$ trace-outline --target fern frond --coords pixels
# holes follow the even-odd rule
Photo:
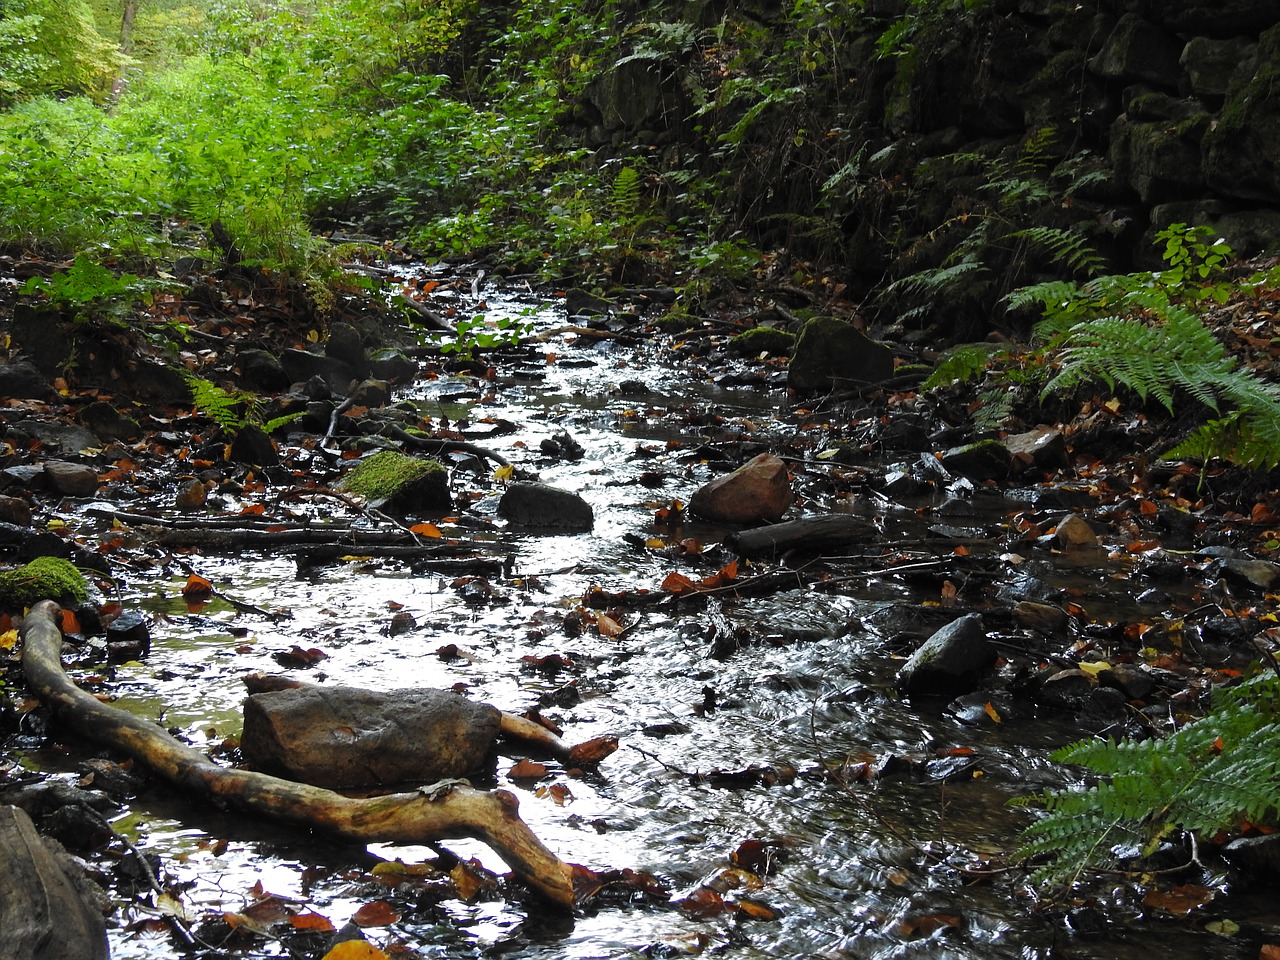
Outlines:
[[[1086,239],[1083,235],[1075,230],[1048,226],[1036,226],[1012,232],[1009,237],[1024,241],[1030,249],[1041,251],[1054,263],[1066,266],[1071,272],[1089,277],[1100,276],[1107,262]]]
[[[251,417],[258,399],[248,391],[228,390],[191,373],[184,373],[183,377],[190,389],[194,408],[217,423],[223,429],[236,429],[244,425]]]
[[[641,179],[635,168],[631,166],[624,166],[618,172],[613,181],[610,194],[611,203],[616,214],[624,220],[632,218],[636,213],[639,207],[641,196]]]
[[[921,389],[926,390],[948,385],[957,380],[963,383],[972,379],[984,372],[993,355],[999,348],[995,343],[981,343],[960,344],[946,352],[928,378],[921,385]]]

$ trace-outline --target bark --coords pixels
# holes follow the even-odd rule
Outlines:
[[[168,782],[220,806],[338,835],[351,841],[420,844],[465,836],[486,842],[523,882],[560,908],[575,905],[574,870],[543,845],[518,815],[518,800],[506,790],[481,791],[460,785],[425,787],[416,792],[357,799],[327,790],[253,772],[222,767],[198,751],[179,742],[155,724],[103,703],[75,686],[63,671],[60,660],[62,637],[58,624],[59,607],[49,600],[35,605],[23,622],[23,671],[29,688],[74,732],[133,757]]]
[[[15,806],[0,806],[0,891],[0,960],[106,960],[108,952],[104,918],[93,898],[85,895],[90,882],[57,845],[40,837],[27,814]]]
[[[877,542],[881,536],[869,521],[857,517],[836,514],[796,520],[741,531],[728,538],[729,545],[744,557],[777,557],[792,550],[811,555],[847,550],[851,544]]]

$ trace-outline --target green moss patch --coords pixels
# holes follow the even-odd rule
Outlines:
[[[341,482],[341,488],[372,503],[388,505],[404,510],[445,508],[451,504],[447,483],[447,471],[441,463],[433,459],[409,456],[393,450],[384,450],[361,461]]]
[[[764,352],[772,356],[788,356],[793,352],[796,340],[795,334],[789,332],[768,327],[756,327],[732,338],[730,342],[730,351],[737,356],[758,356]]]
[[[47,598],[59,603],[82,602],[87,599],[87,589],[84,578],[74,565],[64,559],[53,557],[40,557],[21,567],[0,574],[0,607],[11,608],[27,607]]]

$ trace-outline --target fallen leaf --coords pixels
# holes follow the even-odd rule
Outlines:
[[[503,482],[510,481],[514,476],[514,466],[508,464],[497,467],[494,471],[494,478],[499,481]]]
[[[322,932],[331,932],[335,930],[335,926],[328,918],[312,911],[306,911],[292,916],[289,922],[295,929]]]
[[[211,594],[213,590],[213,584],[208,580],[192,573],[188,578],[181,591],[184,597],[192,597]]]
[[[624,627],[617,621],[608,615],[600,614],[596,617],[597,627],[600,635],[606,637],[616,637],[624,631]]]
[[[377,927],[390,925],[400,919],[400,914],[393,909],[390,904],[383,900],[376,900],[362,905],[351,918],[351,922],[360,927]]]
[[[984,705],[984,711],[994,722],[998,724],[1003,722],[1003,719],[992,703],[988,701]]]
[[[364,940],[348,940],[335,945],[330,951],[323,956],[321,960],[389,960],[388,955],[376,947]]]
[[[0,633],[0,650],[12,650],[17,642],[18,636],[18,630],[11,629]]]
[[[1165,911],[1174,915],[1187,915],[1196,909],[1211,901],[1216,893],[1211,889],[1200,885],[1185,884],[1166,891],[1150,890],[1143,899],[1144,905]]]
[[[414,534],[431,538],[440,538],[444,535],[435,524],[428,522],[423,522],[414,525],[409,528],[410,532]]]
[[[81,627],[79,620],[74,611],[63,609],[61,612],[61,632],[65,635],[80,633]]]

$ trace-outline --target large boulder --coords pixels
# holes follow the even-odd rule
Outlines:
[[[1245,79],[1232,83],[1217,124],[1204,138],[1204,166],[1207,185],[1223,196],[1274,202],[1280,193],[1280,165],[1275,162],[1280,153],[1280,23],[1261,34],[1253,62],[1244,66]]]
[[[540,483],[522,481],[510,484],[498,503],[498,514],[514,527],[527,529],[571,533],[588,532],[594,527],[594,515],[590,504],[576,493]]]
[[[886,345],[872,339],[848,323],[829,317],[818,317],[807,322],[796,343],[788,374],[788,388],[803,394],[829,391],[833,389],[861,389],[881,383],[893,376],[894,366],[892,352]]]
[[[485,769],[499,729],[499,710],[449,691],[431,689],[379,691],[348,687],[305,686],[251,695],[245,701],[241,752],[251,768],[285,778],[324,787],[378,786],[467,776]]]
[[[730,474],[712,480],[695,491],[689,502],[689,509],[701,518],[715,522],[750,524],[778,521],[790,505],[793,498],[788,471],[785,462],[769,454],[760,454]]]

